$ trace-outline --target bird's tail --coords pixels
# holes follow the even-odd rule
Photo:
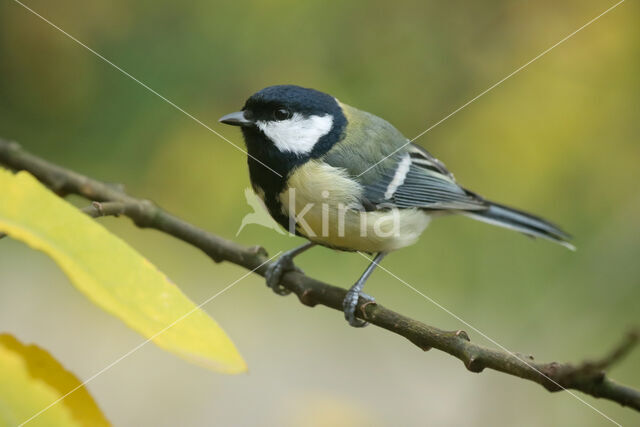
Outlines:
[[[467,215],[477,220],[521,232],[532,237],[541,237],[553,241],[566,247],[571,250],[575,250],[575,248],[569,241],[571,236],[563,231],[558,227],[539,217],[506,206],[491,202],[488,202],[490,207],[486,210],[480,211],[468,211]]]

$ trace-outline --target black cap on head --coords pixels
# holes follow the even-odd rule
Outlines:
[[[221,118],[220,122],[230,125],[241,127],[249,155],[249,165],[252,178],[261,182],[261,186],[265,189],[265,182],[274,180],[277,176],[253,160],[258,159],[282,176],[286,176],[292,169],[310,159],[322,156],[344,137],[347,124],[347,120],[338,101],[332,96],[316,90],[293,85],[277,85],[264,88],[251,96],[246,102],[241,111],[229,114]],[[275,188],[283,185],[278,178],[271,186]]]
[[[299,113],[305,116],[316,115],[322,116],[328,114],[335,116],[343,114],[335,98],[325,93],[313,89],[292,85],[276,85],[262,89],[251,96],[246,102],[243,108],[245,112],[257,120],[271,120],[274,113],[281,109],[285,109],[292,113]]]

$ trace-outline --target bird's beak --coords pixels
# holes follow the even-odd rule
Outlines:
[[[243,110],[238,112],[230,113],[220,118],[218,122],[222,123],[235,126],[248,127],[254,125],[254,121],[246,118]]]

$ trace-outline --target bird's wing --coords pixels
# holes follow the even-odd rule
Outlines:
[[[457,184],[453,176],[446,168],[444,164],[422,148],[412,144],[408,144],[371,169],[359,174],[354,173],[351,165],[345,164],[345,156],[328,156],[324,159],[333,166],[347,169],[353,179],[357,180],[363,189],[363,205],[367,210],[386,209],[391,207],[406,208],[419,208],[431,210],[487,210],[487,204],[482,198],[466,190]],[[373,157],[367,160],[371,166],[379,161],[381,157]]]
[[[466,190],[457,184],[452,175],[441,162],[422,149],[416,146],[410,146],[395,158],[395,165],[390,165],[374,181],[370,181],[364,187],[364,197],[375,205],[382,207],[417,208],[433,210],[482,210],[487,209],[487,205],[482,198]]]
[[[322,160],[334,167],[344,169],[348,175],[359,183],[363,190],[362,205],[369,210],[389,208],[393,206],[403,208],[419,208],[435,210],[483,210],[488,208],[482,198],[460,187],[445,165],[424,149],[411,143],[394,127],[386,121],[369,113],[341,104],[349,123],[344,138],[323,156]]]
[[[442,162],[429,153],[426,149],[412,143],[409,143],[406,147],[412,160],[413,164],[442,174],[454,179],[453,175],[446,167],[443,162]]]

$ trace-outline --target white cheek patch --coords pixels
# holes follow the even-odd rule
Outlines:
[[[294,113],[290,119],[279,121],[257,121],[256,125],[274,144],[281,152],[290,152],[296,154],[306,154],[312,151],[315,145],[322,137],[330,132],[333,122],[333,116],[329,115],[320,116],[314,115],[306,118],[302,115],[298,113]]]

